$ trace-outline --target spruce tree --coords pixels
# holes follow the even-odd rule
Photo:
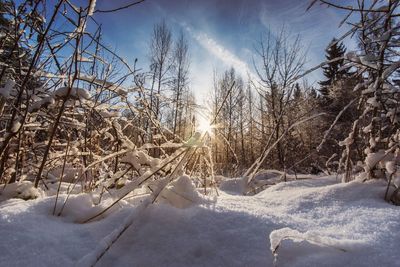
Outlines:
[[[327,65],[323,67],[323,73],[326,78],[325,80],[319,82],[320,87],[319,91],[325,100],[329,99],[329,94],[330,88],[334,82],[346,77],[347,73],[347,70],[340,70],[344,63],[344,59],[340,59],[333,62],[328,63]],[[333,39],[329,45],[326,50],[326,60],[330,61],[336,58],[343,57],[345,53],[346,49],[343,43],[338,43],[336,39]]]

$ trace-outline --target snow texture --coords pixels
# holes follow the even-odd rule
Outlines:
[[[386,183],[381,181],[338,183],[334,177],[322,177],[317,179],[299,180],[275,185],[254,196],[244,196],[221,191],[215,202],[195,203],[181,210],[166,203],[151,204],[142,209],[148,203],[134,197],[120,202],[120,206],[109,212],[101,219],[85,224],[75,223],[75,221],[93,214],[102,208],[94,205],[90,194],[71,195],[72,200],[62,217],[51,216],[55,196],[42,196],[32,200],[10,199],[0,203],[0,266],[89,266],[99,255],[99,246],[105,247],[127,223],[132,223],[110,249],[105,253],[96,266],[261,266],[273,266],[274,256],[269,249],[279,244],[277,266],[397,266],[399,261],[398,246],[400,239],[400,208],[387,203],[383,199]],[[171,188],[188,190],[189,195],[195,195],[190,180],[186,177],[179,180]]]

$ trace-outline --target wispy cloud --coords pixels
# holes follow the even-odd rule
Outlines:
[[[256,77],[256,76],[251,70],[246,62],[241,59],[220,43],[214,38],[210,37],[207,33],[195,30],[191,27],[186,24],[182,24],[185,30],[189,33],[191,37],[195,40],[205,49],[228,67],[232,67],[244,78],[250,77],[252,79]]]

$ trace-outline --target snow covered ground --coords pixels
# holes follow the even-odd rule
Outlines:
[[[216,198],[185,209],[179,209],[166,204],[151,205],[137,214],[133,224],[95,266],[273,266],[274,258],[271,252],[271,240],[274,249],[278,244],[276,266],[400,266],[400,208],[384,202],[385,183],[381,181],[338,183],[334,177],[323,177],[317,179],[301,180],[275,185],[254,196],[243,196],[236,193],[232,184]],[[43,196],[35,200],[12,199],[0,202],[0,266],[74,266],[86,255],[96,250],[100,241],[122,223],[135,209],[137,201],[123,201],[119,209],[100,220],[85,224],[74,223],[77,217],[91,213],[91,197],[82,194],[74,196],[63,217],[55,217],[51,215],[54,203],[54,196]]]

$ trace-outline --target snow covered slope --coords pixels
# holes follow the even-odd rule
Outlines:
[[[280,266],[395,266],[399,264],[400,224],[400,207],[393,206],[382,200],[386,185],[381,181],[373,181],[365,183],[353,182],[339,185],[333,177],[297,181],[278,184],[254,196],[242,196],[221,192],[216,201],[179,210],[166,204],[150,205],[144,212],[139,214],[134,223],[95,266],[273,266],[274,257],[271,252],[270,234],[274,246],[278,244],[276,264]],[[0,203],[0,266],[73,266],[84,256],[92,252],[103,238],[119,225],[135,208],[128,203],[124,203],[121,209],[98,221],[86,224],[73,223],[69,217],[54,217],[50,215],[54,204],[54,197],[42,197],[35,200],[26,201],[13,199]],[[81,210],[86,211],[91,204],[88,198],[82,197]],[[291,239],[280,242],[283,237]]]

